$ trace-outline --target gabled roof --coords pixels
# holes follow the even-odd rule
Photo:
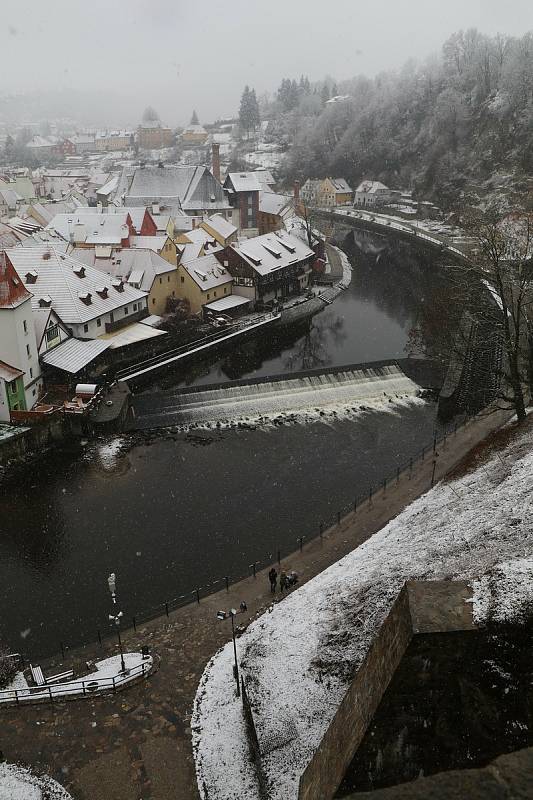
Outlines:
[[[32,295],[26,288],[12,263],[3,250],[0,254],[0,309],[14,309],[32,297]]]
[[[158,167],[143,167],[136,168],[125,191],[125,205],[142,205],[161,202],[165,205],[180,205],[183,210],[190,211],[211,209],[215,210],[229,208],[228,203],[220,184],[206,167],[196,166],[173,165]]]
[[[37,348],[40,348],[44,335],[45,330],[48,325],[50,318],[60,323],[60,321],[57,315],[52,308],[37,308],[33,307],[32,310]]]
[[[359,192],[370,193],[374,193],[379,190],[388,190],[388,187],[382,183],[378,181],[373,181],[368,180],[361,182],[356,191]]]
[[[248,191],[260,191],[262,188],[258,177],[255,172],[234,172],[228,174],[224,183],[224,188],[233,188],[235,192]]]
[[[275,233],[271,233],[245,240],[241,243],[229,245],[259,274],[263,276],[278,270],[308,259],[314,255],[313,251],[300,239],[283,231],[276,231]]]
[[[220,215],[213,215],[204,220],[204,222],[200,224],[200,228],[205,223],[223,238],[226,239],[238,231],[237,227]]]
[[[106,281],[100,271],[86,265],[52,245],[37,245],[25,248],[17,247],[6,251],[6,258],[18,272],[25,284],[31,286],[32,307],[41,308],[43,300],[53,308],[62,322],[68,325],[83,323],[128,304],[145,298],[146,294],[124,283],[120,292],[110,280]],[[33,271],[38,275],[30,284],[26,276]],[[89,295],[90,302],[83,301]],[[52,299],[50,305],[46,298]]]
[[[181,265],[186,271],[192,279],[203,291],[207,291],[232,281],[232,277],[228,271],[220,264],[214,255],[206,255]]]

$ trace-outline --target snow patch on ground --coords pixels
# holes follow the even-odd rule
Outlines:
[[[284,599],[251,625],[237,643],[243,672],[250,680],[250,692],[260,740],[276,725],[289,718],[297,728],[299,737],[265,757],[263,763],[270,789],[279,800],[292,800],[297,797],[299,778],[324,734],[354,674],[406,579],[472,579],[474,583],[474,613],[478,622],[522,619],[533,598],[533,563],[529,557],[533,542],[533,530],[529,522],[529,509],[533,495],[533,436],[528,430],[517,436],[507,448],[459,479],[440,484],[412,504],[364,544]],[[232,692],[232,643],[221,649],[206,668],[195,703],[192,726],[198,780],[201,796],[219,800],[240,797],[257,797],[257,789],[250,790],[253,773],[245,746],[240,704]]]
[[[27,769],[15,764],[9,764],[0,762],[0,800],[72,800],[71,795],[59,784],[48,776],[35,776]]]
[[[113,469],[116,465],[119,456],[124,443],[123,437],[114,437],[114,438],[101,445],[98,446],[98,456],[104,469]]]

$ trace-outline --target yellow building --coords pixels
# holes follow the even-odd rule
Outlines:
[[[345,179],[341,178],[332,178],[326,177],[320,184],[318,192],[318,205],[323,206],[337,206],[341,205],[352,204],[353,200],[353,192]]]
[[[172,129],[164,127],[158,121],[150,122],[144,122],[138,127],[137,136],[139,147],[145,149],[158,149],[172,147],[174,143],[174,134]]]
[[[199,313],[204,305],[218,299],[232,295],[232,278],[228,271],[218,262],[215,256],[211,254],[178,265],[178,283],[179,287],[178,296],[189,301],[191,312],[195,314]]]
[[[220,215],[213,215],[201,222],[199,227],[204,230],[207,234],[213,238],[223,247],[228,246],[231,242],[236,240],[238,231],[237,227]]]
[[[167,261],[173,266],[177,266],[178,260],[178,249],[175,242],[166,233],[161,235],[151,236],[130,236],[130,245],[132,249],[151,249]]]

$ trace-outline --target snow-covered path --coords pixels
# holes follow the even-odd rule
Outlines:
[[[532,597],[533,562],[530,558],[533,535],[529,519],[533,485],[533,436],[528,428],[517,434],[508,447],[462,477],[440,485],[417,500],[366,543],[310,581],[252,624],[238,642],[240,662],[251,681],[252,700],[261,737],[282,726],[284,720],[293,719],[299,736],[264,759],[263,765],[274,796],[283,800],[297,798],[298,779],[320,741],[358,665],[362,662],[374,635],[384,619],[406,578],[465,578],[474,580],[474,609],[477,620],[519,618],[527,613]],[[193,720],[193,735],[200,792],[204,781],[211,799],[256,797],[255,779],[249,763],[240,705],[227,689],[231,679],[232,649],[229,644],[212,659],[199,686]]]

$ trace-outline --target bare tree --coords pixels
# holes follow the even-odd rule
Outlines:
[[[462,286],[467,299],[468,318],[471,324],[463,327],[459,334],[463,359],[474,358],[485,365],[481,370],[481,380],[492,381],[495,397],[516,412],[518,421],[524,421],[529,397],[532,369],[529,314],[533,300],[533,278],[531,258],[531,223],[529,214],[517,213],[501,218],[479,213],[471,214],[466,224],[474,243],[469,264],[449,270],[452,278]],[[473,354],[467,350],[475,345],[478,351]],[[477,331],[475,344],[472,340],[473,331]],[[493,357],[500,351],[501,359]]]

